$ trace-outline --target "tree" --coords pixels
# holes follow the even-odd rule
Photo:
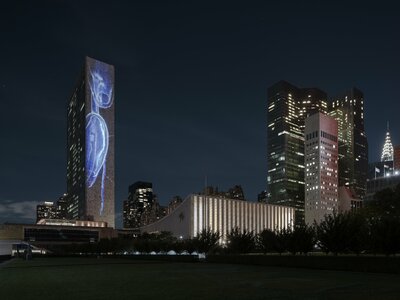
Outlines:
[[[269,229],[265,229],[258,235],[257,242],[257,243],[261,250],[265,253],[273,252],[275,249],[276,240],[277,240],[276,232]]]
[[[214,232],[209,228],[205,229],[203,229],[195,239],[195,244],[197,244],[197,250],[200,252],[208,253],[211,249],[216,247],[218,242],[220,238],[221,237],[219,232],[218,231]]]
[[[317,238],[317,244],[323,251],[327,253],[331,252],[336,255],[339,253],[345,252],[348,248],[348,221],[347,214],[337,214],[335,213],[331,215],[325,215],[324,219],[318,224],[314,222],[316,228]]]
[[[255,248],[255,237],[253,231],[247,231],[246,229],[241,232],[241,231],[238,227],[234,227],[230,232],[227,237],[228,243],[227,247],[230,252],[235,253],[248,253],[254,250]]]
[[[372,219],[370,222],[370,246],[373,253],[383,253],[387,255],[395,254],[400,252],[400,219],[396,217],[390,216],[383,216],[383,217]]]
[[[286,249],[294,255],[299,252],[299,253],[306,254],[313,250],[316,241],[315,238],[315,232],[313,227],[306,225],[301,225],[301,226],[293,228],[295,229],[290,228],[285,231],[288,236],[288,243],[287,241],[288,249]]]
[[[274,249],[277,253],[282,254],[282,253],[287,251],[289,247],[289,242],[291,231],[290,229],[286,229],[284,228],[280,230],[276,230],[276,241],[274,245]]]
[[[362,214],[354,212],[347,213],[347,227],[345,235],[348,239],[347,244],[349,250],[354,253],[358,255],[364,250],[366,250],[367,246],[368,236],[369,231],[368,224],[366,218]]]
[[[393,216],[400,217],[400,183],[394,189],[388,188],[379,191],[375,193],[373,201],[367,201],[364,210],[363,208],[365,214],[370,217],[373,216]]]

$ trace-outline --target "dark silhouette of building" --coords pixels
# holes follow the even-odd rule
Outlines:
[[[149,222],[150,217],[149,215],[155,202],[155,198],[153,192],[152,183],[148,182],[143,182],[139,181],[129,186],[129,192],[128,199],[124,201],[123,222],[123,228],[136,228],[141,226],[148,222]]]
[[[56,204],[57,208],[57,219],[67,219],[68,205],[68,199],[67,194],[63,194],[58,200]]]
[[[257,198],[257,202],[262,203],[268,203],[268,200],[269,196],[267,191],[266,190],[262,191],[262,192],[258,194]]]
[[[377,178],[389,176],[393,174],[394,174],[393,161],[380,161],[378,162],[373,162],[368,164],[368,174],[367,179],[369,180]]]
[[[241,186],[242,185],[235,185],[234,187],[230,188],[226,194],[227,198],[231,199],[240,200],[245,200],[245,198],[243,190]]]
[[[108,226],[114,227],[115,223],[114,202],[114,66],[86,57],[84,66],[80,76],[73,90],[67,106],[67,188],[68,200],[67,215],[68,219],[78,220],[99,221],[107,222]]]
[[[394,145],[394,170],[396,171],[400,171],[400,145],[396,145],[395,147]]]
[[[53,202],[44,202],[44,204],[37,205],[36,214],[37,215],[36,219],[36,223],[43,219],[56,219],[57,217],[57,206],[53,204],[55,203]]]
[[[289,206],[295,208],[295,221],[296,225],[304,224],[304,133],[305,119],[310,115],[316,112],[327,113],[327,96],[325,92],[315,88],[299,88],[285,81],[280,81],[268,88],[267,123],[267,161],[268,165],[267,188],[271,196],[268,203]]]
[[[235,185],[227,191],[221,191],[217,188],[219,187],[208,186],[204,188],[203,192],[199,193],[208,196],[212,196],[226,198],[246,201],[243,190],[241,186],[242,185]]]
[[[67,219],[67,206],[68,204],[67,199],[67,195],[65,194],[59,198],[56,202],[44,202],[43,204],[37,205],[37,209],[36,211],[37,215],[36,222],[37,223],[41,220],[52,220],[59,219],[57,220],[63,219]]]
[[[168,206],[167,210],[167,214],[170,214],[174,209],[175,211],[176,207],[180,205],[183,201],[183,199],[179,196],[174,196],[169,203]]]
[[[367,182],[367,192],[364,201],[370,201],[374,200],[374,197],[375,193],[384,189],[389,188],[394,189],[399,183],[400,185],[400,174],[389,175],[391,176],[382,177],[378,177],[373,179],[369,179]]]
[[[350,189],[362,200],[366,193],[366,185],[368,169],[368,145],[364,125],[364,102],[363,93],[355,88],[353,88],[341,96],[334,98],[330,106],[330,110],[329,115],[335,118],[338,122],[339,156],[339,186],[344,186]]]

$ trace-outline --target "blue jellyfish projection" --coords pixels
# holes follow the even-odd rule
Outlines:
[[[104,182],[106,175],[106,160],[109,142],[109,132],[105,121],[99,112],[99,108],[106,109],[112,106],[112,96],[113,90],[110,81],[105,81],[102,75],[98,71],[94,71],[90,73],[89,83],[91,94],[91,112],[87,114],[86,119],[86,181],[89,188],[93,186],[96,181],[100,171],[102,171],[101,182],[101,202],[99,215],[102,215],[104,208]]]

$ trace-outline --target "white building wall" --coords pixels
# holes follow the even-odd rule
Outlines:
[[[293,225],[294,208],[230,199],[210,196],[198,195],[190,195],[171,213],[167,216],[152,224],[140,228],[141,232],[155,232],[168,231],[172,232],[174,236],[186,238],[196,236],[204,229],[209,228],[213,231],[219,231],[222,235],[223,240],[233,228],[237,227],[242,230],[252,231],[257,234],[266,229],[272,230],[286,228]]]
[[[317,113],[307,118],[305,124],[305,223],[311,225],[315,220],[317,223],[323,220],[324,216],[338,210],[338,124],[335,119],[321,113]]]

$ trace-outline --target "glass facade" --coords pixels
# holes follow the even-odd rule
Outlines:
[[[124,201],[123,216],[123,228],[137,228],[144,225],[144,214],[151,210],[152,206],[155,204],[153,192],[152,183],[148,182],[136,182],[129,186],[129,192],[128,199]]]
[[[331,104],[329,115],[333,117],[338,121],[339,157],[339,186],[344,186],[351,189],[359,197],[363,199],[366,193],[366,185],[368,169],[368,145],[364,125],[364,104],[363,93],[355,88],[353,88],[342,96],[334,98]]]
[[[327,107],[326,94],[322,91],[318,89],[310,88],[301,89],[285,81],[281,81],[268,88],[267,123],[267,142],[268,146],[267,153],[268,172],[267,179],[268,190],[270,194],[269,203],[289,206],[295,208],[295,221],[296,225],[304,224],[304,133],[305,119],[310,115],[318,111],[326,113]]]

